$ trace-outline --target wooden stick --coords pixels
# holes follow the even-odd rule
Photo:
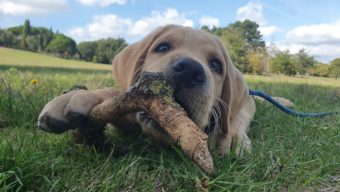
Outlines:
[[[150,114],[170,136],[174,140],[180,145],[186,155],[190,158],[202,169],[209,174],[214,174],[214,169],[213,160],[208,148],[208,136],[198,128],[196,124],[191,120],[181,106],[174,101],[173,96],[173,90],[172,83],[164,78],[161,73],[144,72],[137,83],[127,92],[116,96],[101,103],[92,110],[90,114],[90,119],[96,124],[101,125],[108,122],[114,122],[121,117],[126,114],[139,111],[144,111]]]

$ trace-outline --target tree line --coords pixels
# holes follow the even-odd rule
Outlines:
[[[217,36],[228,49],[230,57],[238,69],[244,73],[262,74],[269,73],[273,73],[289,75],[308,75],[340,78],[340,58],[336,58],[328,64],[322,63],[309,54],[308,50],[302,48],[297,54],[291,54],[288,50],[282,51],[276,48],[275,45],[266,46],[259,29],[259,25],[255,22],[248,20],[233,22],[225,27],[214,27],[211,29],[204,25],[201,29]],[[52,28],[36,27],[31,26],[29,20],[26,20],[23,25],[6,29],[0,29],[0,46],[21,49],[38,52],[42,52],[69,59],[77,59],[97,63],[110,64],[115,55],[123,49],[128,44],[125,40],[121,38],[116,39],[112,38],[102,39],[96,41],[80,42],[78,45],[73,39],[62,34],[57,31],[53,32]]]
[[[48,29],[43,27],[32,27],[29,20],[25,20],[24,24],[20,26],[12,27],[5,29],[0,29],[0,46],[5,47],[26,50],[36,52],[41,52],[68,59],[76,59],[88,61],[97,63],[110,64],[113,58],[120,50],[124,48],[127,44],[124,39],[119,38],[119,39],[108,38],[90,42],[82,42],[78,44],[71,38],[65,35],[58,32],[59,31],[53,32],[52,28]]]
[[[308,50],[304,49],[299,50],[299,52],[295,54],[290,53],[288,50],[281,51],[274,46],[276,45],[266,46],[259,29],[259,25],[255,22],[248,20],[237,21],[225,27],[214,27],[211,29],[204,25],[201,29],[219,37],[223,44],[227,47],[232,60],[238,69],[244,73],[262,74],[269,73],[273,73],[289,75],[309,75],[327,77],[333,77],[337,78],[340,77],[340,58],[336,58],[328,64],[322,63],[309,54]]]

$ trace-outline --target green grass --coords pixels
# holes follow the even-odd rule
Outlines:
[[[111,65],[97,64],[88,62],[63,59],[56,57],[51,56],[38,53],[30,52],[16,49],[4,48],[0,47],[0,65],[16,66],[33,67],[39,67],[62,68],[68,68],[81,69],[104,70],[111,70]]]
[[[36,126],[37,117],[46,102],[76,84],[86,85],[91,89],[115,85],[110,71],[106,70],[24,67],[9,68],[9,62],[6,66],[0,66],[0,191],[163,191],[291,191],[305,191],[328,190],[339,191],[340,181],[340,116],[322,118],[302,119],[288,116],[272,106],[261,104],[257,105],[257,112],[249,133],[253,146],[253,152],[241,158],[230,156],[221,158],[216,156],[214,159],[218,173],[216,177],[210,178],[189,161],[178,148],[162,146],[139,132],[128,136],[122,134],[113,129],[109,129],[111,139],[115,147],[111,152],[100,153],[90,148],[71,144],[68,134],[54,135],[39,131]],[[276,76],[268,77],[246,75],[250,88],[263,90],[274,95],[278,95],[291,99],[296,105],[296,110],[307,111],[321,111],[340,110],[340,81],[318,78],[296,78]]]

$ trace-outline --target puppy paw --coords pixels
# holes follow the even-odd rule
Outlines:
[[[238,135],[235,144],[236,148],[235,146],[235,152],[237,156],[243,156],[244,153],[251,153],[251,148],[252,148],[250,139],[249,139],[247,135]]]
[[[55,98],[46,104],[39,116],[37,126],[43,130],[48,132],[57,133],[62,133],[72,128],[72,127],[69,121],[65,116],[64,114],[64,110],[67,105],[73,96],[79,92],[80,91],[73,91],[59,96]]]
[[[103,98],[99,97],[96,93],[89,91],[82,91],[72,96],[68,104],[65,106],[64,111],[64,115],[71,125],[75,127],[84,127],[90,124],[89,119],[89,115],[91,111],[94,107],[102,102],[103,102]]]
[[[293,108],[294,107],[294,103],[288,99],[280,97],[274,97],[274,101],[275,100],[284,106],[289,108]]]
[[[233,152],[234,154],[235,152],[236,156],[241,156],[245,153],[250,153],[251,151],[251,142],[247,135],[236,135],[232,136],[227,134],[228,135],[223,136],[218,138],[218,141],[216,141],[217,147],[216,145],[217,152],[220,156],[224,156]]]

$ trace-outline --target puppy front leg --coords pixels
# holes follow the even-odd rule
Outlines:
[[[46,104],[45,106],[39,115],[38,120],[37,126],[46,132],[57,133],[57,134],[62,133],[70,129],[74,128],[71,124],[67,118],[64,113],[64,110],[69,103],[72,97],[77,94],[86,92],[88,91],[82,90],[75,90],[77,91],[72,91],[62,95],[56,97]]]
[[[238,113],[233,115],[229,124],[228,129],[226,134],[222,132],[222,131],[218,129],[213,133],[212,137],[212,144],[217,150],[218,154],[223,155],[228,154],[233,147],[234,147],[236,155],[241,155],[245,152],[251,152],[251,141],[247,135],[247,131],[249,127],[255,113],[256,108],[255,107],[255,103],[253,99],[249,97],[248,99],[241,108]]]
[[[112,88],[108,88],[104,89],[100,89],[91,91],[82,90],[72,91],[60,96],[56,97],[46,105],[40,114],[38,120],[38,125],[42,130],[54,133],[62,133],[66,131],[71,129],[75,129],[72,135],[72,140],[76,143],[86,144],[98,146],[105,140],[104,131],[104,125],[95,125],[89,121],[89,115],[91,111],[94,107],[102,102],[118,93],[118,91]]]

